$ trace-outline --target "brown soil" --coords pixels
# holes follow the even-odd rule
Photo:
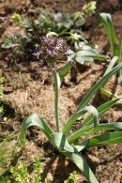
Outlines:
[[[3,101],[5,102],[4,113],[0,118],[0,135],[1,137],[8,134],[13,131],[20,132],[20,126],[24,117],[34,112],[38,113],[40,116],[50,124],[53,129],[55,129],[54,118],[54,96],[53,81],[50,73],[45,69],[40,69],[37,62],[23,60],[21,61],[17,59],[8,51],[0,51],[0,71],[4,78],[4,92]],[[60,96],[59,100],[60,110],[60,120],[62,126],[78,105],[84,95],[103,74],[108,64],[107,62],[102,62],[96,61],[96,62],[78,66],[73,72],[75,75],[70,74],[66,77],[65,82],[60,90]],[[31,162],[35,156],[39,156],[45,159],[43,163],[43,171],[42,178],[47,177],[53,179],[53,183],[62,183],[68,177],[70,172],[74,170],[78,170],[78,183],[82,183],[86,182],[84,177],[81,175],[76,166],[56,153],[47,141],[44,135],[38,129],[31,129],[27,134],[27,142],[26,147],[21,157],[23,157],[27,162]],[[25,17],[30,16],[33,11],[33,7],[40,7],[50,13],[58,11],[65,12],[74,12],[80,10],[82,6],[87,1],[69,0],[71,1],[62,0],[64,1],[54,0],[55,1],[47,0],[42,1],[40,0],[33,0],[35,1],[27,0],[17,1],[11,0],[0,0],[0,33],[1,35],[0,42],[2,42],[4,36],[10,34],[14,31],[10,21],[10,16],[15,12],[20,13]],[[100,183],[122,183],[122,145],[118,145],[89,149],[83,153],[93,171],[98,179]],[[122,2],[118,0],[108,0],[104,1],[96,0],[97,4],[97,9],[95,15],[87,19],[86,24],[83,28],[84,32],[91,36],[91,40],[98,45],[99,51],[109,54],[108,43],[103,27],[91,32],[91,29],[96,20],[96,18],[100,12],[106,12],[111,13],[117,33],[120,32],[122,16]],[[107,112],[100,120],[106,122],[122,121],[122,107],[120,103]],[[118,95],[122,95],[122,88],[116,84],[116,76],[113,76],[108,82],[105,87],[110,91],[114,91]],[[98,93],[90,102],[96,107],[108,99]]]

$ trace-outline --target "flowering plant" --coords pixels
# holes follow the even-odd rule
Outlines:
[[[25,144],[26,129],[32,126],[36,126],[40,128],[52,145],[62,154],[67,157],[76,164],[78,168],[82,171],[86,178],[89,183],[98,183],[98,181],[82,155],[82,150],[88,148],[95,146],[99,146],[117,143],[122,143],[122,122],[110,123],[109,124],[99,123],[99,117],[104,114],[107,110],[120,100],[122,97],[119,97],[113,100],[107,101],[109,102],[104,103],[96,109],[94,106],[86,106],[90,100],[107,80],[122,67],[122,63],[118,64],[116,67],[112,68],[110,72],[105,75],[89,90],[83,98],[76,110],[66,122],[62,130],[59,119],[59,114],[58,110],[59,108],[58,101],[59,89],[61,85],[62,80],[68,71],[70,67],[70,61],[66,62],[65,66],[58,71],[57,71],[56,67],[57,59],[62,58],[66,51],[66,45],[64,41],[57,37],[53,37],[49,38],[48,37],[43,39],[44,41],[41,46],[42,46],[42,50],[40,50],[42,57],[47,64],[49,64],[52,69],[54,79],[55,99],[55,124],[56,130],[52,129],[45,120],[43,120],[40,116],[36,114],[32,114],[26,118],[24,120],[21,127],[21,144],[24,148]],[[71,129],[76,121],[83,116],[87,112],[92,113],[84,120],[80,122],[80,125],[76,131],[72,133]],[[81,136],[85,136],[85,140],[81,141],[77,141]],[[99,135],[94,133],[99,131],[103,131]],[[112,132],[108,130],[117,130]],[[93,135],[89,135],[92,133]]]

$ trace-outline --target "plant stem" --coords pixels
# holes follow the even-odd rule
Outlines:
[[[56,127],[56,131],[59,132],[59,120],[58,107],[59,100],[58,99],[59,96],[58,93],[59,95],[58,90],[58,74],[55,69],[53,71],[54,83],[55,97],[55,107],[54,105],[55,109],[54,107],[55,113],[55,117]]]

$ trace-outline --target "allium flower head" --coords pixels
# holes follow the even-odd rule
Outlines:
[[[57,37],[58,36],[52,36],[54,37],[50,36],[52,37],[44,37],[41,39],[41,43],[40,52],[39,50],[38,54],[36,53],[40,59],[44,62],[45,62],[49,65],[54,66],[56,62],[60,61],[58,60],[64,57],[68,49],[66,42],[62,39]]]

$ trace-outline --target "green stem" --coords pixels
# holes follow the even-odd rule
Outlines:
[[[55,113],[55,117],[56,127],[56,131],[59,132],[59,120],[58,107],[58,101],[59,103],[58,96],[59,98],[58,91],[58,72],[57,74],[56,70],[53,71],[54,83],[55,97],[55,109],[54,107]]]

